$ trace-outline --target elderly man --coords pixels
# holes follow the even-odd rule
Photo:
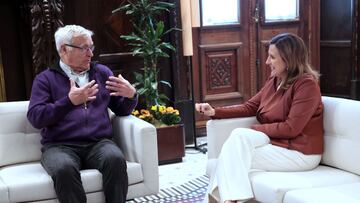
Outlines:
[[[126,200],[128,185],[127,168],[123,153],[112,140],[112,129],[107,109],[109,108],[118,116],[129,115],[137,104],[137,98],[136,89],[125,79],[121,75],[114,77],[110,69],[103,65],[90,62],[95,48],[92,39],[93,32],[77,25],[68,25],[58,29],[55,34],[55,41],[60,60],[55,65],[40,73],[34,80],[27,117],[34,127],[41,129],[42,139],[42,157],[41,162],[46,171],[53,179],[55,191],[60,202],[64,203],[77,202],[86,203],[86,197],[80,176],[80,170],[94,168],[99,170],[103,176],[103,185],[106,202],[120,203]]]

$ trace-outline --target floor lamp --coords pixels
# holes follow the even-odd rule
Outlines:
[[[186,64],[188,71],[189,75],[190,87],[190,95],[193,107],[195,106],[194,97],[194,92],[192,68],[193,45],[192,34],[192,27],[200,27],[199,4],[199,0],[180,0],[182,30],[183,50],[183,54],[186,58]],[[195,113],[193,110],[192,114],[193,122],[192,127],[194,132],[193,133],[194,145],[195,149],[204,153],[208,150],[202,148],[198,146],[197,141],[195,121]]]

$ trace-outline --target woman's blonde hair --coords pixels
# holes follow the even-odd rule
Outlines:
[[[294,82],[296,78],[304,74],[308,74],[312,75],[317,82],[319,78],[319,74],[317,71],[313,70],[309,62],[308,50],[303,40],[299,36],[289,33],[284,33],[276,36],[271,39],[270,45],[275,45],[281,57],[286,65],[286,71],[287,73],[285,78],[280,87],[285,89]]]

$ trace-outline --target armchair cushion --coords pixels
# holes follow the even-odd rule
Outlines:
[[[330,167],[324,166],[320,166],[313,170],[300,172],[254,172],[250,173],[250,177],[252,185],[253,191],[257,201],[271,203],[282,202],[285,193],[292,190],[302,188],[310,188],[333,185],[352,183],[360,181],[360,177],[354,174],[349,173],[341,170]]]
[[[0,166],[3,166],[11,164],[27,162],[36,161],[40,160],[41,156],[41,146],[40,142],[41,136],[37,133],[29,133],[29,134],[21,132],[14,133],[10,133],[6,134],[4,133],[0,133],[0,140],[2,140],[0,143]]]
[[[33,163],[29,163],[5,167],[0,170],[0,177],[8,187],[10,202],[23,202],[29,200],[37,200],[57,198],[53,188],[53,183],[50,176],[48,176],[46,172],[43,168],[40,163],[35,162]],[[81,176],[85,191],[87,193],[97,192],[102,190],[102,175],[98,170],[94,169],[90,169],[81,171]],[[137,163],[128,163],[129,186],[143,181],[141,165]]]
[[[230,135],[231,131],[235,129],[236,128],[242,127],[247,128],[251,126],[253,124],[258,123],[258,122],[255,117],[245,117],[243,118],[219,119],[209,120],[207,123],[207,127],[208,147],[210,149],[208,152],[208,158],[210,159],[217,158],[221,150],[222,146],[225,141]]]
[[[303,189],[295,190],[287,192],[284,198],[284,203],[320,203],[324,202],[329,203],[337,203],[341,202],[352,203],[358,203],[360,199],[360,194],[359,190],[360,186],[360,183],[352,183],[350,184],[346,184],[334,186],[307,189]]]
[[[8,190],[7,186],[5,185],[1,178],[0,179],[0,202],[3,203],[7,203],[9,202],[9,198],[7,197],[9,197]]]

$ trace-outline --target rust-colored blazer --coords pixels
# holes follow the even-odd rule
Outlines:
[[[321,95],[319,85],[310,75],[306,74],[298,77],[288,89],[281,89],[277,90],[277,77],[271,77],[257,94],[248,101],[243,104],[224,107],[219,107],[215,108],[215,115],[211,118],[230,118],[239,117],[256,116],[260,124],[253,125],[251,128],[262,132],[269,136],[272,144],[286,148],[299,151],[305,154],[323,154],[323,106],[321,100]]]

